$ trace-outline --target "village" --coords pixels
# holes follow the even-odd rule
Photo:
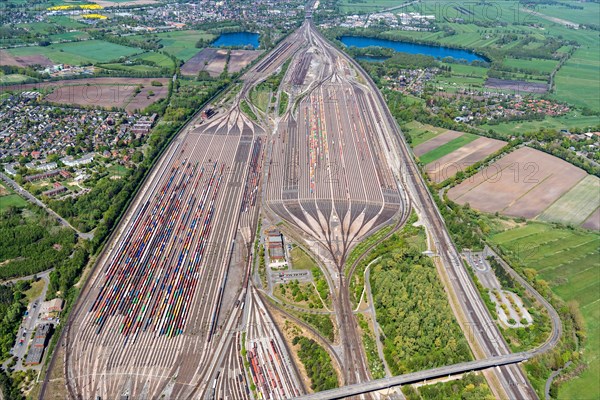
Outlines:
[[[88,191],[82,184],[97,168],[113,168],[116,177],[127,168],[132,168],[143,159],[142,149],[147,135],[155,122],[156,115],[147,116],[95,109],[66,108],[40,103],[38,92],[29,91],[8,97],[0,102],[0,160],[3,164],[5,172],[27,188],[35,195],[54,196],[65,194],[82,194]],[[67,181],[71,184],[70,188],[57,181]]]

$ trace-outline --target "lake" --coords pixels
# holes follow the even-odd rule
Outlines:
[[[389,58],[390,57],[380,56],[357,56],[356,59],[361,61],[376,62],[383,62]]]
[[[360,48],[375,46],[387,48],[400,52],[415,54],[420,54],[432,56],[438,59],[449,57],[456,59],[464,59],[469,62],[476,61],[486,61],[485,59],[470,51],[439,46],[435,46],[412,43],[389,40],[385,39],[357,36],[342,36],[340,39],[343,44],[347,46],[354,46]]]
[[[233,32],[229,33],[223,33],[210,45],[216,47],[226,47],[230,46],[243,47],[250,46],[255,49],[259,47],[259,34],[251,32]]]

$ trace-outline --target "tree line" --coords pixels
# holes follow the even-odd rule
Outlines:
[[[291,343],[295,346],[299,345],[298,355],[304,367],[311,382],[311,389],[316,392],[338,387],[338,383],[337,374],[332,365],[332,361],[328,353],[317,343],[313,340],[306,337],[296,336]]]

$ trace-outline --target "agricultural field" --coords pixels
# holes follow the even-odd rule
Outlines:
[[[600,50],[600,45],[596,44],[596,47],[577,49],[571,57],[562,67],[558,72],[556,76],[556,86],[554,96],[559,99],[563,99],[575,105],[589,108],[596,111],[600,111],[600,97],[598,93],[598,79],[600,68],[600,61],[598,57]]]
[[[600,231],[600,208],[595,211],[595,212],[591,214],[588,218],[582,225],[582,227],[589,229],[596,230]]]
[[[222,73],[227,63],[228,54],[228,50],[210,48],[206,48],[198,52],[181,67],[181,74],[189,76],[197,76],[200,71],[207,71],[211,77],[217,77]]]
[[[99,64],[96,66],[103,69],[120,71],[131,72],[160,73],[161,69],[157,67],[141,64],[136,64],[132,65],[120,63],[110,63],[108,64]]]
[[[558,64],[558,60],[553,60],[539,59],[533,58],[529,60],[525,59],[508,58],[503,61],[503,65],[514,68],[529,70],[535,70],[540,72],[549,74],[555,69]]]
[[[511,80],[492,78],[488,78],[485,83],[485,89],[491,89],[502,92],[515,93],[524,93],[543,94],[548,91],[548,86],[546,82],[535,82],[523,80]]]
[[[577,8],[569,7],[564,3],[558,2],[552,5],[540,4],[535,8],[536,13],[546,16],[554,17],[573,22],[583,24],[587,24],[598,25],[598,14],[600,11],[599,7],[597,3],[577,2]]]
[[[459,64],[442,63],[443,66],[450,68],[453,75],[460,75],[467,76],[484,78],[487,74],[488,68],[478,66]]]
[[[61,26],[70,30],[77,29],[81,29],[89,26],[85,24],[68,16],[52,16],[47,19],[52,27],[57,25]]]
[[[262,50],[232,50],[230,54],[230,58],[228,66],[228,72],[233,73],[239,72],[262,54]]]
[[[526,147],[522,147],[510,153],[448,191],[448,195],[451,200],[462,205],[467,203],[474,209],[489,213],[497,212],[511,216],[529,218],[534,218],[586,176],[586,172],[567,162],[543,152]]]
[[[484,159],[504,147],[507,143],[503,141],[484,137],[479,137],[474,140],[442,157],[426,165],[425,169],[429,176],[434,182],[439,183],[454,176],[458,171],[463,171],[468,167],[473,164]]]
[[[433,130],[431,139],[424,141],[414,147],[414,153],[418,158],[425,154],[436,149],[441,146],[453,140],[462,136],[463,134],[462,132],[454,131],[443,129],[442,132],[444,133],[437,133]],[[431,132],[431,128],[428,126],[423,126],[427,131]],[[422,135],[426,137],[426,134]]]
[[[44,56],[50,59],[54,63],[62,63],[72,65],[90,64],[99,63],[105,63],[116,60],[122,57],[126,57],[143,52],[143,50],[112,43],[100,40],[89,40],[87,41],[55,44],[48,46],[36,46],[13,48],[7,50],[10,54],[16,57],[29,56]]]
[[[123,7],[140,5],[157,3],[157,0],[92,0],[92,2],[102,6],[103,7],[110,7],[123,6]]]
[[[473,134],[465,133],[461,135],[438,147],[419,156],[419,159],[422,163],[427,164],[431,163],[451,153],[464,146],[465,146],[479,138],[479,136]]]
[[[417,121],[411,121],[403,126],[403,130],[407,131],[411,138],[411,148],[417,146],[447,131],[446,129],[432,126],[433,125],[423,124]]]
[[[89,36],[86,32],[75,31],[72,31],[68,32],[56,34],[53,34],[48,36],[49,40],[53,42],[68,41],[82,40],[86,40],[90,37]]]
[[[47,66],[52,65],[52,61],[45,56],[37,55],[32,55],[14,56],[6,50],[0,50],[0,65],[7,65],[23,67],[34,65]]]
[[[131,85],[94,85],[90,86],[82,85],[57,86],[51,93],[44,97],[44,100],[57,104],[64,104],[84,106],[96,106],[105,108],[118,107],[124,107],[128,100],[134,94],[135,86]]]
[[[384,9],[398,6],[400,3],[396,0],[342,0],[337,2],[341,13],[344,14],[358,14],[369,13],[383,10]]]
[[[173,67],[173,63],[172,59],[165,55],[160,53],[154,52],[147,52],[136,56],[132,59],[137,60],[142,60],[151,62],[155,63],[158,67]]]
[[[450,76],[445,76],[439,75],[434,78],[433,82],[438,90],[451,93],[454,93],[461,89],[468,88],[482,90],[485,84],[485,77],[474,75],[453,74]]]
[[[159,100],[167,97],[168,93],[168,81],[163,81],[161,86],[155,86],[150,84],[146,84],[141,88],[140,92],[133,97],[125,106],[125,110],[130,113],[135,112],[139,112],[143,110],[150,105]],[[160,81],[155,79],[156,82]]]
[[[479,126],[486,131],[491,129],[501,135],[505,137],[522,133],[532,132],[536,132],[543,128],[548,129],[558,130],[570,128],[583,128],[584,130],[588,128],[594,128],[598,123],[598,116],[584,116],[577,112],[572,112],[559,117],[547,117],[543,120],[502,122],[498,124],[487,124]]]
[[[20,83],[30,81],[36,81],[36,80],[28,76],[20,74],[11,74],[5,75],[0,72],[0,84],[5,85],[17,84]]]
[[[538,220],[557,222],[567,225],[580,225],[586,221],[600,206],[600,179],[592,175],[588,175],[581,181],[538,216]]]
[[[544,223],[529,223],[491,236],[491,240],[502,248],[509,254],[522,262],[525,267],[536,269],[541,278],[549,282],[554,293],[566,301],[577,300],[585,321],[587,333],[587,343],[583,352],[583,358],[589,367],[577,378],[560,387],[558,399],[593,398],[600,390],[600,357],[597,350],[600,346],[600,269],[598,269],[598,260],[600,256],[600,234],[570,229],[556,228]]]
[[[0,91],[7,90],[30,90],[34,89],[44,91],[51,89],[50,93],[46,94],[45,100],[58,104],[70,104],[84,106],[94,106],[108,108],[114,107],[123,108],[129,111],[136,109],[140,110],[168,95],[169,78],[90,78],[86,79],[46,82],[42,84],[26,84],[15,86],[7,86],[0,88]],[[153,81],[161,82],[162,86],[152,86]],[[140,87],[140,92],[136,93],[136,87]]]
[[[161,50],[178,58],[184,61],[187,61],[197,54],[199,50],[196,46],[196,43],[200,40],[209,41],[213,40],[216,36],[201,30],[186,30],[182,31],[163,32],[155,34],[133,35],[130,39],[143,41],[148,38],[159,38],[159,43],[163,46]]]

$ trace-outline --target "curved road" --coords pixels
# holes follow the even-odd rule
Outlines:
[[[410,382],[447,374],[504,365],[498,371],[497,375],[510,398],[538,398],[520,369],[511,365],[525,360],[534,355],[543,353],[554,347],[560,338],[562,330],[559,317],[546,301],[537,294],[537,298],[548,308],[553,326],[551,337],[543,345],[533,351],[515,354],[507,354],[509,350],[497,327],[491,318],[463,265],[445,226],[444,222],[413,159],[410,151],[378,88],[357,62],[340,52],[364,77],[373,93],[375,93],[392,135],[396,140],[397,148],[400,152],[400,174],[405,182],[407,189],[411,191],[415,205],[420,211],[425,223],[433,238],[461,308],[468,315],[469,321],[462,321],[473,329],[472,334],[485,353],[484,359],[391,378],[354,385],[334,391],[329,395],[323,392],[313,398],[338,398],[344,392],[344,396],[361,393]],[[321,35],[311,22],[311,31],[317,35]],[[522,283],[529,290],[534,290],[521,278]]]

